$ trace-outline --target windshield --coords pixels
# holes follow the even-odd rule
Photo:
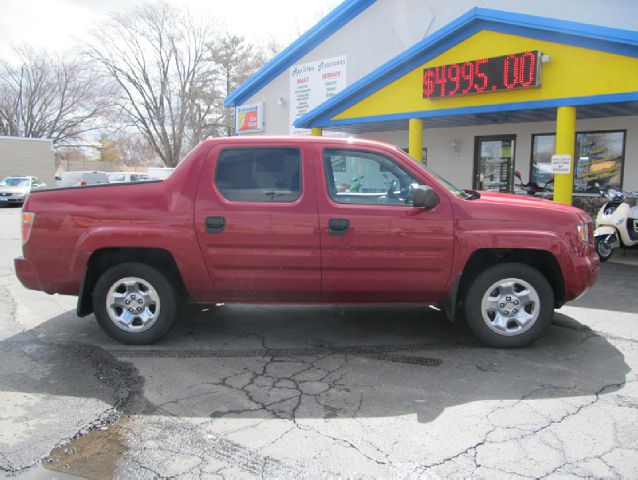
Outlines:
[[[421,168],[433,176],[449,191],[454,195],[458,197],[463,199],[467,199],[474,198],[474,194],[468,193],[468,191],[459,188],[454,185],[426,166],[409,155],[399,148],[397,148],[400,153],[406,156]]]
[[[26,187],[30,186],[30,182],[29,178],[19,177],[8,177],[0,182],[0,186],[21,187]]]

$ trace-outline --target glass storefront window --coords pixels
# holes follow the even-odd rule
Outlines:
[[[599,192],[593,184],[599,183],[602,188],[612,187],[621,190],[624,159],[625,131],[607,131],[605,132],[581,132],[576,134],[576,142],[574,168],[574,193],[595,193]],[[553,177],[551,171],[551,158],[555,148],[555,134],[533,135],[532,146],[531,180],[543,185]]]
[[[550,181],[553,177],[551,170],[551,158],[555,150],[555,134],[549,134],[547,135],[533,135],[532,144],[532,153],[531,174],[530,181],[535,182],[540,185],[543,185]]]
[[[512,192],[513,185],[512,177],[514,161],[515,141],[515,136],[509,136],[479,137],[475,137],[475,160],[473,188],[479,190],[502,192]]]

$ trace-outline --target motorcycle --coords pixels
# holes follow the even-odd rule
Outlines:
[[[601,195],[608,200],[599,210],[596,219],[596,229],[594,233],[595,249],[601,261],[605,262],[612,256],[614,249],[622,246],[626,248],[638,245],[638,206],[631,207],[625,201],[629,194],[610,188],[605,191],[600,188],[599,184],[595,184]],[[634,191],[630,196],[638,196]]]
[[[520,172],[517,170],[515,170],[514,175],[518,179],[520,183],[516,186],[521,188],[521,189],[525,190],[526,194],[530,196],[534,196],[547,192],[552,192],[553,190],[549,185],[553,185],[554,180],[552,179],[540,186],[537,182],[530,181],[524,184]]]

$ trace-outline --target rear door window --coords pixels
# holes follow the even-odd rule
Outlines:
[[[301,196],[301,157],[299,149],[287,148],[239,148],[237,149],[227,149],[222,151],[218,160],[215,175],[215,185],[222,195],[228,200],[240,202],[259,202],[292,203]]]

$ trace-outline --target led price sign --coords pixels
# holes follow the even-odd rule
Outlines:
[[[540,86],[540,52],[535,50],[496,57],[486,58],[427,68],[423,69],[423,98],[434,98],[453,97],[470,94],[529,88]]]

